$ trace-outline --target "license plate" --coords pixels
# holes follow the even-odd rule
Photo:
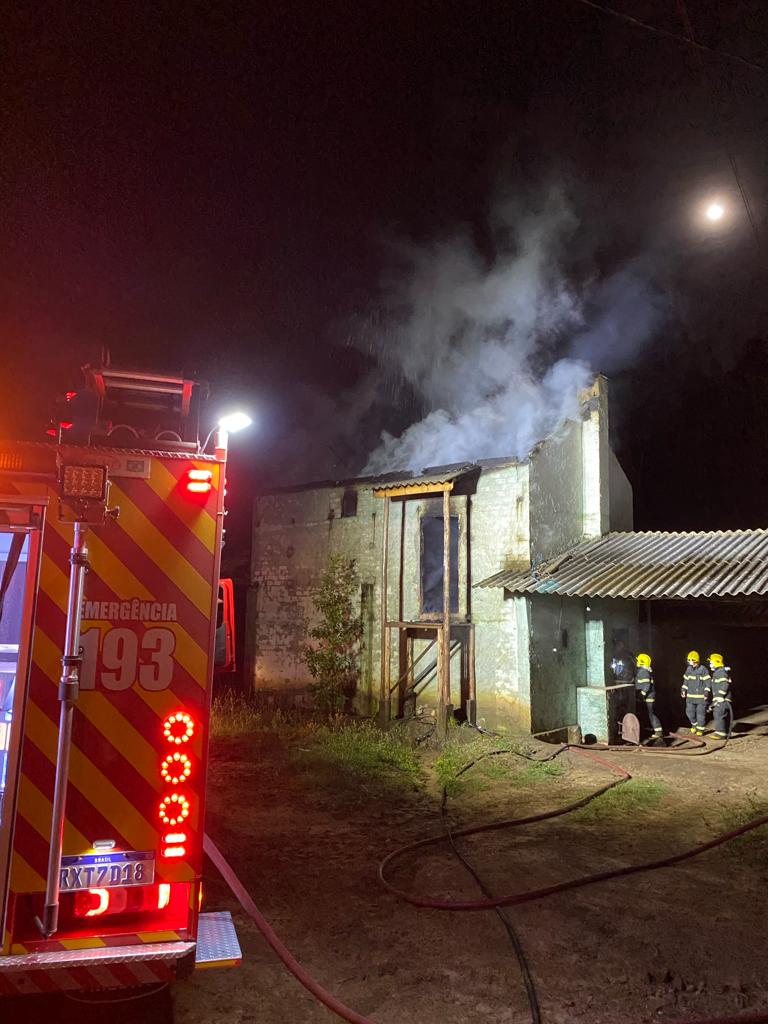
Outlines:
[[[104,888],[153,884],[155,868],[155,857],[153,852],[124,851],[120,852],[97,853],[77,856],[63,856],[61,861],[60,886],[61,891],[73,891],[97,888]]]

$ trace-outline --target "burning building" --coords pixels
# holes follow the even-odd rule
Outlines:
[[[566,734],[573,726],[605,739],[622,712],[633,707],[634,690],[625,673],[616,669],[615,654],[637,649],[638,605],[632,600],[602,601],[534,593],[515,593],[492,582],[498,574],[532,573],[562,552],[589,539],[632,529],[632,491],[609,442],[607,381],[600,376],[580,394],[578,412],[521,458],[497,458],[425,470],[285,487],[255,500],[247,647],[248,670],[255,691],[283,702],[306,701],[310,676],[300,654],[313,616],[312,596],[332,552],[354,559],[360,576],[360,610],[364,627],[357,708],[384,718],[410,713],[416,706],[433,706],[439,716],[456,715],[497,727],[505,725],[538,734]]]

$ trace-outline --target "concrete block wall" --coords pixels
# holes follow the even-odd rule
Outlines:
[[[475,627],[478,718],[494,729],[504,724],[526,731],[530,729],[530,680],[528,658],[529,623],[526,598],[508,598],[502,589],[471,589],[471,614]],[[504,569],[530,567],[530,469],[527,462],[485,469],[479,477],[476,494],[470,497],[470,544],[472,568],[472,583],[476,583]]]
[[[313,596],[330,554],[339,552],[356,559],[361,584],[375,587],[373,599],[377,601],[383,505],[368,489],[359,488],[356,516],[341,517],[341,503],[345,487],[322,487],[280,492],[258,498],[255,503],[251,571],[251,588],[247,626],[248,671],[253,689],[283,700],[304,695],[311,679],[300,654],[313,622]],[[375,649],[366,651],[375,664],[379,654],[377,630],[366,641]]]

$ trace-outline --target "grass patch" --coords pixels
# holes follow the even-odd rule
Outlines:
[[[622,817],[636,816],[652,809],[657,806],[667,791],[667,786],[663,783],[655,780],[641,779],[631,779],[608,791],[574,813],[573,817],[583,823],[591,824]]]
[[[763,826],[737,837],[726,844],[725,849],[731,856],[735,856],[768,877],[768,826]],[[726,809],[722,817],[722,831],[731,831],[743,826],[754,819],[768,815],[768,799],[759,796],[754,792],[749,794],[743,801]]]
[[[312,735],[310,745],[305,749],[300,748],[293,751],[295,763],[310,784],[320,787],[342,788],[346,790],[359,787],[369,792],[417,788],[421,782],[422,770],[416,751],[396,733],[384,732],[368,721],[356,722],[341,721],[319,726]]]
[[[214,739],[231,738],[267,733],[278,734],[287,741],[308,738],[322,726],[323,721],[316,712],[299,709],[288,709],[268,704],[258,698],[227,690],[215,697],[212,703],[211,734]]]
[[[505,737],[475,736],[468,740],[463,739],[464,733],[449,739],[434,764],[438,782],[446,791],[449,797],[455,797],[467,787],[484,788],[484,780],[510,779],[516,781],[534,781],[561,776],[566,767],[555,762],[540,763],[509,758],[503,755],[516,753],[530,755],[530,751],[524,742]]]
[[[564,775],[566,771],[566,766],[561,762],[555,760],[544,762],[526,762],[525,766],[521,774],[526,779],[533,782],[538,781],[544,781],[554,778],[558,778]]]
[[[211,712],[211,735],[215,738],[233,737],[260,731],[264,728],[264,712],[253,699],[230,690],[216,696],[213,700]]]

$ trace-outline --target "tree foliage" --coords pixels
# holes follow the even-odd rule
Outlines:
[[[349,708],[358,683],[360,644],[363,628],[360,615],[355,612],[353,597],[357,592],[359,580],[354,559],[346,559],[343,555],[335,554],[330,556],[318,589],[313,598],[314,607],[318,615],[318,622],[309,632],[310,643],[303,647],[302,656],[313,678],[310,688],[319,709],[329,715]]]

